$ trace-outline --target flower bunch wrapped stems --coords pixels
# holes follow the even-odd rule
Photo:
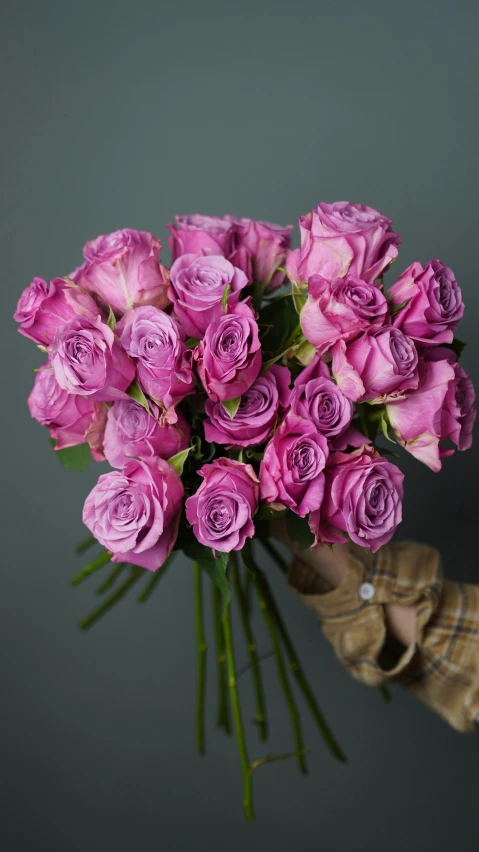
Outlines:
[[[372,208],[347,202],[323,203],[299,219],[301,247],[291,249],[292,227],[231,217],[181,216],[170,226],[171,265],[161,262],[161,242],[149,233],[124,229],[86,243],[83,263],[69,275],[48,282],[36,277],[21,295],[15,315],[20,333],[34,341],[44,354],[28,402],[32,416],[48,429],[55,452],[65,467],[81,470],[93,459],[110,465],[86,499],[82,517],[91,534],[79,551],[97,543],[103,551],[72,579],[74,584],[111,565],[99,588],[103,603],[80,624],[88,628],[141,580],[140,602],[147,600],[179,550],[193,560],[198,668],[196,725],[199,751],[204,752],[206,639],[202,582],[205,572],[211,580],[212,609],[218,676],[218,726],[236,735],[244,781],[244,806],[247,819],[253,818],[252,775],[258,765],[291,756],[305,773],[306,757],[294,680],[333,755],[344,759],[306,680],[255,547],[261,546],[284,571],[286,564],[271,539],[271,520],[281,521],[295,546],[315,548],[350,541],[375,552],[391,539],[401,520],[404,476],[396,463],[400,447],[437,472],[446,457],[471,446],[475,413],[473,384],[459,361],[464,346],[454,334],[465,309],[455,274],[439,260],[412,264],[386,289],[383,277],[397,256],[400,239],[390,220]],[[262,614],[291,721],[294,747],[285,754],[250,759],[241,708],[231,622],[231,595],[235,598],[246,645],[256,705],[255,722],[261,743],[267,739],[268,727],[260,657],[253,632],[252,595]]]

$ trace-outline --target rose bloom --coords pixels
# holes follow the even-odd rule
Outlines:
[[[406,305],[393,316],[393,324],[414,340],[423,344],[451,343],[453,339],[453,333],[464,313],[464,307],[461,291],[452,271],[439,260],[435,259],[429,262],[424,269],[419,262],[412,263],[389,290],[388,295],[392,304],[397,306],[407,301]]]
[[[52,343],[57,328],[76,315],[84,315],[93,318],[98,315],[99,309],[89,294],[69,280],[60,278],[55,279],[48,284],[41,278],[36,277],[20,296],[14,318],[20,325],[19,332],[37,343],[46,346]]]
[[[170,281],[169,296],[174,306],[174,313],[187,335],[201,339],[209,324],[220,317],[224,313],[223,298],[228,287],[227,305],[231,306],[239,301],[240,291],[249,283],[246,275],[221,256],[187,254],[177,258],[170,271]]]
[[[283,413],[289,404],[290,394],[289,385],[291,376],[289,370],[285,367],[273,365],[262,375],[258,376],[250,388],[242,394],[240,404],[235,416],[231,418],[220,402],[209,399],[205,402],[206,419],[204,423],[205,435],[207,441],[225,445],[229,448],[234,447],[246,447],[260,444],[267,440],[273,430],[279,413]]]
[[[170,412],[170,418],[176,419],[173,410],[176,403],[194,390],[194,381],[190,360],[191,354],[186,348],[184,341],[184,333],[177,322],[162,310],[152,306],[144,306],[129,311],[118,324],[117,328],[122,344],[130,356],[135,359],[139,380],[146,393]]]
[[[222,218],[197,214],[174,217],[176,222],[167,226],[170,232],[169,243],[173,262],[183,255],[191,253],[209,255],[222,255],[229,260],[234,250],[235,229],[232,222]]]
[[[211,464],[205,464],[198,472],[204,479],[197,492],[186,500],[186,518],[192,526],[195,537],[203,545],[219,552],[228,552],[242,549],[247,538],[254,537],[254,524],[252,518],[257,509],[259,493],[259,483],[252,466],[226,458],[218,458]]]
[[[302,517],[319,508],[323,499],[325,482],[323,473],[329,452],[326,438],[318,433],[312,422],[290,413],[278,428],[267,446],[260,467],[260,497],[277,508],[287,507]]]
[[[301,312],[300,319],[303,332],[308,341],[314,345],[320,352],[325,352],[339,339],[349,340],[356,336],[363,330],[372,326],[377,327],[384,325],[388,312],[387,300],[380,289],[348,274],[345,278],[337,278],[330,282],[318,275],[313,275],[308,282],[308,298]]]
[[[330,456],[325,473],[325,495],[320,510],[311,514],[309,520],[310,528],[320,543],[330,543],[346,541],[344,533],[354,542],[374,553],[390,540],[402,518],[403,483],[404,475],[396,466],[379,455],[372,446],[366,445],[350,453],[336,452]]]
[[[228,215],[226,219],[233,224],[235,232],[235,248],[231,260],[238,266],[243,269],[249,279],[261,284],[270,292],[281,286],[286,275],[277,269],[284,264],[287,253],[290,249],[293,226],[282,226],[272,223],[261,221],[256,221],[246,218],[237,219]]]
[[[183,495],[183,488],[180,477],[166,461],[158,458],[149,460],[129,460],[123,470],[110,472],[100,476],[97,484],[86,499],[83,511],[83,521],[93,535],[112,555],[112,562],[129,563],[154,571],[160,568],[173,549],[177,535]]]
[[[55,449],[58,450],[85,443],[85,435],[91,423],[95,404],[90,399],[69,393],[61,388],[56,379],[53,369],[47,364],[36,373],[34,385],[28,399],[28,406],[32,417],[44,426],[48,427],[51,437],[57,441]]]
[[[353,415],[353,404],[330,377],[329,368],[317,355],[312,364],[302,370],[295,381],[291,395],[291,410],[296,414],[312,422],[318,432],[329,439],[335,438],[343,433],[350,425]]]
[[[287,259],[287,269],[289,277],[296,283],[306,282],[313,274],[318,274],[329,280],[350,274],[368,283],[374,282],[398,254],[397,246],[402,239],[391,228],[391,220],[372,208],[343,201],[330,204],[321,201],[317,209],[299,219],[301,238],[301,248],[290,252]]]
[[[108,411],[103,445],[105,457],[112,467],[122,468],[129,458],[141,458],[158,457],[168,459],[188,446],[190,433],[189,426],[183,415],[179,414],[177,424],[162,423],[160,419],[160,408],[150,401],[150,414],[143,406],[131,399],[116,401]]]
[[[83,316],[77,316],[57,328],[53,343],[49,348],[49,354],[58,384],[67,392],[87,396],[96,401],[111,401],[125,397],[125,392],[135,377],[135,366],[126,354],[112,330],[98,316],[93,320]]]
[[[245,300],[232,307],[230,311],[209,325],[195,355],[198,362],[198,371],[203,385],[209,397],[214,401],[223,401],[238,398],[253,384],[261,369],[262,357],[257,324],[253,312]]]
[[[397,328],[386,327],[377,331],[368,331],[349,344],[339,340],[332,349],[332,373],[339,387],[348,398],[354,401],[372,400],[385,401],[403,396],[405,392],[418,386],[418,356],[414,343]]]
[[[148,233],[131,229],[124,229],[97,238],[86,243],[83,251],[86,262],[74,272],[75,281],[98,297],[104,305],[109,306],[119,315],[136,306],[150,304],[163,308],[168,305],[168,274],[159,261],[161,241]]]

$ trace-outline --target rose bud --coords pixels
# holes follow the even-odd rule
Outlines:
[[[85,435],[91,424],[94,410],[94,403],[89,399],[68,393],[59,386],[52,368],[46,365],[36,373],[33,388],[28,398],[28,406],[32,417],[38,422],[49,429],[50,435],[57,443],[55,449],[58,450],[85,443],[86,439]]]
[[[209,325],[195,355],[198,361],[198,371],[203,385],[209,397],[214,401],[225,401],[239,397],[252,385],[261,370],[262,358],[257,324],[253,312],[246,301],[233,306],[230,311]]]
[[[209,324],[224,314],[223,299],[228,287],[227,303],[230,307],[238,302],[241,289],[249,283],[246,275],[221,256],[187,254],[177,258],[170,271],[170,281],[169,296],[174,306],[174,313],[187,335],[198,338],[202,338]]]
[[[125,352],[109,326],[98,315],[94,321],[84,316],[77,316],[58,328],[52,344],[49,349],[49,354],[58,384],[69,393],[87,396],[96,401],[111,401],[125,397],[125,392],[135,377],[135,366]]]
[[[418,386],[418,356],[414,343],[397,328],[386,327],[377,331],[368,331],[349,344],[339,340],[332,349],[332,373],[339,387],[348,398],[354,401],[372,400],[382,402],[402,397],[406,391]]]
[[[324,470],[329,452],[326,438],[318,433],[312,422],[290,413],[278,428],[267,446],[260,467],[260,497],[278,508],[287,507],[302,517],[320,507],[324,493]]]
[[[311,530],[320,543],[330,543],[346,541],[343,531],[354,542],[374,553],[390,540],[402,519],[403,474],[396,466],[382,457],[370,446],[364,446],[350,453],[336,452],[330,456],[325,473],[325,490],[324,499],[320,509],[310,515],[309,522]]]
[[[75,280],[84,288],[97,295],[103,304],[112,308],[117,314],[121,314],[137,306],[151,304],[161,309],[168,305],[168,273],[158,260],[162,242],[148,233],[129,229],[123,229],[95,239],[86,243],[84,249],[85,264],[75,271]]]
[[[284,280],[285,274],[277,269],[284,264],[287,253],[291,245],[291,234],[294,226],[280,226],[273,223],[252,220],[246,218],[236,219],[228,215],[226,218],[232,223],[235,229],[235,249],[231,259],[233,263],[243,269],[247,276],[255,282],[263,285],[268,292],[280,287]]]
[[[177,536],[183,496],[183,488],[179,474],[165,461],[159,458],[148,460],[129,460],[122,471],[113,471],[102,475],[86,500],[83,511],[83,521],[97,541],[111,553],[113,562],[129,563],[154,571],[160,568],[173,549]]]
[[[355,337],[364,329],[383,326],[388,314],[388,303],[382,291],[373,285],[349,275],[344,278],[337,278],[330,282],[318,275],[313,275],[308,282],[308,298],[301,312],[300,319],[303,332],[308,341],[314,345],[320,352],[326,352],[338,340],[342,339],[347,341]]]
[[[391,304],[397,306],[408,303],[393,315],[393,324],[415,341],[426,344],[450,343],[453,339],[453,333],[464,313],[464,307],[461,291],[452,271],[438,259],[430,261],[424,269],[418,261],[410,265],[388,292]]]
[[[261,444],[269,438],[274,428],[279,414],[285,411],[289,404],[290,392],[289,388],[290,378],[290,371],[285,367],[273,365],[264,374],[259,376],[248,390],[243,393],[238,409],[233,418],[227,413],[221,403],[207,399],[205,404],[206,418],[204,423],[205,435],[207,441],[226,445],[228,449],[232,447],[245,447]]]
[[[139,380],[146,393],[169,412],[169,419],[175,422],[174,406],[183,398],[194,390],[194,381],[191,364],[188,358],[190,354],[184,343],[184,333],[177,322],[164,312],[153,306],[144,306],[128,312],[116,327],[122,344],[131,357],[135,359]]]
[[[168,459],[187,447],[189,443],[190,429],[184,417],[179,413],[177,424],[161,423],[160,418],[160,409],[151,401],[149,406],[150,413],[141,405],[131,399],[116,401],[108,411],[104,439],[104,455],[112,467],[121,468],[131,457],[140,458],[158,457]]]
[[[229,220],[216,217],[195,214],[175,217],[175,224],[167,225],[170,232],[169,243],[173,263],[179,257],[185,254],[221,255],[229,259],[234,249],[234,226]]]
[[[60,278],[55,279],[48,284],[42,279],[36,277],[20,296],[14,318],[20,324],[19,333],[46,347],[52,343],[57,328],[76,315],[84,315],[94,319],[98,314],[99,309],[89,294],[69,280]]]
[[[318,432],[329,439],[335,438],[345,431],[350,425],[353,415],[353,403],[345,396],[337,385],[330,377],[329,369],[318,355],[311,365],[302,370],[295,381],[291,396],[291,410],[296,414],[312,422]]]
[[[186,518],[192,526],[195,537],[203,545],[219,552],[228,552],[242,549],[246,539],[254,537],[254,526],[252,518],[257,509],[259,490],[258,480],[251,465],[225,458],[218,458],[211,464],[206,464],[198,471],[203,481],[197,492],[186,500]]]
[[[318,274],[329,280],[346,276],[348,273],[372,284],[398,254],[397,246],[402,239],[391,228],[391,220],[369,207],[344,201],[330,204],[321,201],[317,209],[299,218],[301,237],[301,248],[289,253],[286,264],[289,277],[296,283],[306,282],[313,275]]]

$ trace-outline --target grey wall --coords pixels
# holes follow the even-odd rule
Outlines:
[[[460,335],[470,342],[463,362],[478,380],[478,216],[477,3],[458,0],[344,1],[179,0],[123,2],[4,0],[0,12],[2,224],[2,481],[0,617],[2,780],[0,843],[7,852],[175,852],[179,850],[323,850],[330,852],[477,849],[478,739],[459,735],[396,689],[392,706],[384,708],[377,693],[350,680],[339,668],[313,620],[276,580],[275,587],[306,667],[351,761],[347,767],[334,765],[305,715],[306,738],[313,749],[309,779],[300,778],[291,762],[261,769],[256,778],[257,824],[245,826],[240,809],[240,780],[234,744],[208,727],[208,755],[201,760],[194,752],[193,712],[195,664],[190,567],[177,563],[150,604],[142,609],[129,599],[85,637],[75,623],[94,603],[94,584],[70,591],[67,579],[80,565],[71,548],[83,534],[80,507],[99,470],[80,476],[62,470],[49,451],[46,433],[30,419],[25,403],[39,359],[34,346],[18,336],[11,318],[20,291],[36,273],[49,279],[77,265],[84,240],[126,225],[165,235],[164,225],[178,212],[235,213],[287,223],[322,199],[357,199],[390,215],[404,239],[397,271],[413,260],[439,256],[455,270],[468,304]],[[450,575],[476,581],[477,451],[451,458],[440,477],[409,461],[403,536],[424,539],[442,549]],[[271,750],[290,749],[290,731],[271,663],[264,664],[274,728]],[[214,683],[211,664],[209,711],[213,717]],[[250,687],[244,679],[245,706],[251,710]],[[252,732],[251,752],[260,753]]]

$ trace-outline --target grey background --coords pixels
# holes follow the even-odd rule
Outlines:
[[[94,605],[94,582],[74,591],[68,588],[68,577],[81,565],[71,548],[82,536],[81,507],[99,469],[80,476],[62,470],[49,452],[46,432],[31,420],[25,403],[39,358],[34,346],[18,335],[11,319],[19,293],[36,274],[49,278],[69,272],[78,263],[84,240],[126,225],[166,236],[164,226],[178,212],[233,213],[287,224],[321,200],[352,199],[374,206],[391,217],[404,240],[396,272],[413,260],[439,256],[455,270],[468,306],[459,336],[470,341],[463,363],[478,378],[478,110],[478,5],[473,2],[280,1],[125,2],[3,1],[0,16],[2,222],[1,351],[3,394],[1,482],[2,524],[0,615],[2,778],[0,845],[9,852],[174,852],[187,849],[280,850],[477,850],[478,738],[457,735],[409,697],[394,690],[394,704],[384,708],[378,695],[348,678],[336,663],[315,622],[287,592],[269,562],[277,594],[321,702],[351,761],[346,768],[333,763],[305,713],[306,738],[312,749],[310,778],[304,780],[291,762],[261,769],[255,779],[257,822],[253,828],[244,824],[240,807],[241,785],[234,742],[214,731],[214,671],[210,664],[208,755],[202,759],[194,751],[193,715],[195,664],[190,567],[177,563],[145,609],[128,599],[86,636],[76,630],[76,620]],[[475,547],[478,448],[449,460],[439,478],[413,460],[407,461],[405,519],[399,536],[423,539],[441,548],[450,576],[478,580]],[[264,665],[273,730],[272,751],[290,749],[291,735],[271,662]],[[242,682],[246,715],[252,710],[247,678]],[[251,752],[261,753],[252,731]]]

